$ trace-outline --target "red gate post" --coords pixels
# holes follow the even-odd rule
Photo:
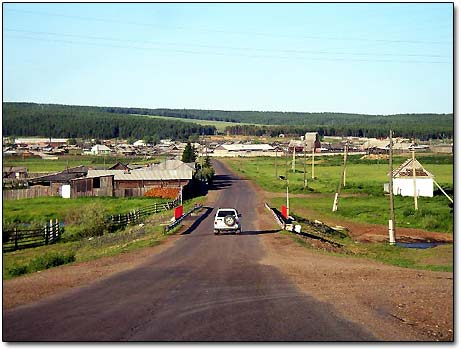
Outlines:
[[[179,219],[183,214],[183,207],[182,205],[177,207],[174,210],[174,216],[175,220]]]
[[[288,218],[287,213],[287,207],[284,205],[283,204],[281,208],[282,214],[282,216],[286,219]]]

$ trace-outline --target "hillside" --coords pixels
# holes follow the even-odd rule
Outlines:
[[[46,104],[42,105],[31,103],[3,103],[3,134],[20,136],[31,135],[54,136],[52,137],[141,138],[151,135],[155,138],[186,138],[191,135],[204,134],[214,134],[217,127],[220,132],[238,135],[268,135],[275,136],[282,133],[292,135],[301,135],[308,131],[316,131],[323,136],[349,136],[386,137],[392,128],[396,136],[414,137],[422,139],[453,138],[453,114],[414,114],[374,115],[343,113],[314,113],[263,111],[233,111],[186,109],[158,109],[114,107],[73,106]]]

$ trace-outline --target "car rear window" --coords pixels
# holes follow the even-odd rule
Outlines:
[[[219,211],[217,215],[217,217],[224,217],[230,215],[235,216],[235,211],[225,210],[221,211]]]

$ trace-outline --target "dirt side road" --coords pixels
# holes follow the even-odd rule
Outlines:
[[[227,281],[227,289],[213,290],[219,294],[217,302],[206,304],[197,294],[196,306],[183,303],[180,312],[186,313],[182,320],[190,320],[189,316],[203,315],[204,308],[208,313],[205,317],[192,317],[206,322],[220,307],[247,308],[254,302],[265,300],[269,307],[265,313],[273,311],[281,304],[283,309],[292,309],[293,313],[300,314],[295,310],[300,307],[298,291],[306,295],[316,309],[336,315],[328,319],[353,332],[356,341],[362,339],[393,340],[449,340],[453,338],[453,273],[424,272],[387,266],[369,261],[324,255],[300,247],[288,237],[272,233],[277,230],[272,218],[264,206],[258,206],[258,225],[247,227],[248,235],[238,237],[230,236],[217,237],[225,251],[236,242],[242,252],[240,256],[221,254],[216,258],[228,258],[241,269],[233,270],[221,267]],[[115,278],[120,283],[127,282],[128,271],[144,266],[154,258],[175,249],[182,239],[196,240],[207,239],[208,229],[201,232],[171,237],[161,245],[113,257],[53,269],[3,282],[3,309],[18,309],[19,318],[38,305],[32,303],[44,298],[48,304],[64,299],[72,300],[71,295],[87,289],[110,298],[109,290],[103,287],[106,280]],[[161,281],[159,275],[150,275],[158,280],[156,288],[158,292],[165,288],[176,297],[144,299],[146,307],[153,310],[160,306],[157,302],[168,304],[180,303],[184,296],[184,285],[192,281],[187,268],[195,268],[184,255],[183,249],[176,255],[177,263],[160,266],[167,269],[173,282]],[[245,272],[250,266],[261,271],[267,267],[282,271],[297,288],[286,287],[286,282],[272,276],[272,271],[266,276],[276,288],[261,298],[265,286],[256,284],[249,292],[241,293],[236,289],[249,275]],[[99,329],[99,339],[119,340],[152,340],[154,335],[144,323],[139,323],[121,337],[111,339],[109,332]],[[248,338],[258,332],[260,340],[271,340],[274,328],[263,329],[253,326],[248,333],[230,333],[235,341],[243,335]],[[263,251],[256,265],[245,261],[244,246],[239,243],[257,246],[261,244]],[[219,190],[210,192],[208,205],[219,199],[221,192],[233,184],[230,178],[221,181]],[[193,333],[182,333],[184,337],[171,333],[166,338],[205,338],[204,328]],[[204,293],[216,283],[216,279],[203,277],[199,286]],[[141,291],[129,287],[137,282],[136,278],[128,278],[130,282],[125,286],[118,286],[136,294]],[[14,312],[7,312],[10,316],[4,317],[4,340],[9,318],[14,323]],[[87,309],[77,307],[75,303],[72,316],[77,317]],[[318,333],[310,333],[311,338],[326,338],[320,328]],[[135,309],[126,313],[126,318],[140,316]],[[260,324],[261,319],[245,312],[256,324]],[[304,327],[311,320],[301,318],[296,320]],[[336,339],[349,340],[336,331]],[[263,200],[261,192],[256,191],[257,201]],[[91,288],[94,281],[98,281],[99,288]],[[299,340],[310,340],[307,335]],[[145,291],[151,285],[145,282]],[[300,309],[306,306],[304,298]],[[166,312],[167,317],[176,315]],[[214,268],[207,270],[213,274]],[[100,305],[91,301],[95,307]],[[222,326],[218,321],[215,326]]]

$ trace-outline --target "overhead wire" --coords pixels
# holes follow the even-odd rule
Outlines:
[[[204,48],[243,51],[247,52],[250,51],[266,52],[289,53],[311,54],[328,55],[340,55],[363,56],[378,56],[401,57],[416,57],[445,58],[445,56],[436,54],[393,53],[383,52],[370,53],[358,52],[331,51],[313,50],[289,49],[272,49],[252,47],[243,47],[227,46],[184,43],[177,43],[158,41],[143,40],[123,39],[111,37],[80,35],[65,33],[35,31],[20,29],[4,28],[4,31],[11,32],[56,36],[96,40],[120,42],[125,43],[125,42],[146,44],[153,45],[157,45],[178,46],[182,47],[186,46]]]
[[[242,35],[248,35],[291,38],[318,40],[354,41],[360,41],[374,43],[387,43],[410,44],[450,45],[454,42],[451,40],[446,41],[438,40],[410,40],[392,39],[370,38],[360,38],[337,36],[318,36],[298,34],[295,36],[291,34],[255,32],[214,29],[193,27],[175,26],[168,26],[168,29],[185,30],[189,31],[194,30],[208,32],[222,33]],[[120,23],[139,26],[159,27],[158,25],[151,23],[146,23],[109,19],[61,14],[50,13],[37,11],[23,10],[18,9],[4,8],[4,11],[8,11],[55,17],[60,17],[79,20],[90,21],[96,21],[110,23]],[[162,25],[162,29],[166,27],[163,23]]]
[[[156,50],[156,53],[161,52],[172,52],[190,54],[225,56],[232,56],[252,58],[274,58],[278,59],[299,60],[328,61],[362,62],[377,62],[400,63],[418,63],[441,64],[449,64],[452,62],[446,61],[428,61],[406,60],[375,59],[336,58],[322,57],[323,58],[292,56],[294,55],[286,56],[264,55],[252,55],[229,53],[210,52],[167,48],[169,49],[160,49],[152,47],[144,47],[121,45],[115,45],[104,43],[98,43],[82,41],[68,40],[43,38],[17,35],[5,35],[5,37],[40,41],[47,42],[74,44],[87,45],[99,47],[108,47],[125,49],[148,50]]]

